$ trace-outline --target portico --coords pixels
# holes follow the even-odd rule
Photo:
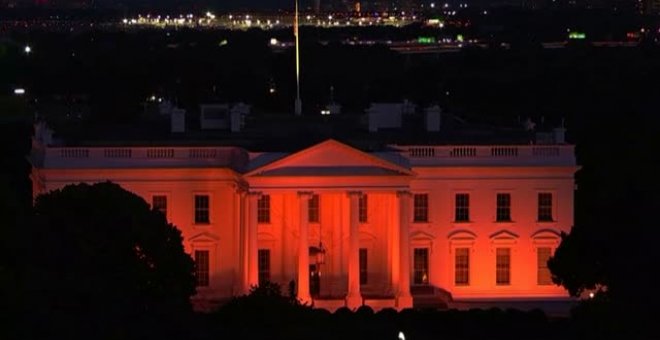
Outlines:
[[[412,177],[408,169],[333,141],[329,141],[249,172],[246,176],[250,189],[248,207],[243,217],[247,222],[247,254],[244,265],[248,272],[245,290],[258,282],[258,251],[267,245],[265,239],[276,240],[269,251],[275,265],[270,268],[271,280],[285,284],[292,279],[296,281],[298,299],[304,303],[323,304],[323,300],[341,300],[348,308],[356,308],[363,304],[365,299],[377,297],[391,307],[404,308],[413,306],[410,291],[410,256],[408,248],[408,232],[410,198],[409,183]],[[310,260],[310,247],[324,244],[325,262],[320,268]],[[310,291],[310,276],[318,275],[318,292],[313,297]],[[319,159],[326,159],[326,164],[319,166]],[[310,264],[319,272],[310,273]],[[294,242],[276,242],[290,239]],[[310,211],[315,215],[310,219]]]

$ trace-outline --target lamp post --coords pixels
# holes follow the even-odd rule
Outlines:
[[[325,252],[326,252],[321,241],[320,240],[318,250],[316,254],[316,262],[319,274],[320,274],[320,265],[324,264],[325,262]]]
[[[317,249],[315,254],[316,276],[315,281],[316,281],[315,285],[316,295],[320,295],[321,275],[321,267],[325,262],[325,255],[326,251],[323,245],[322,240],[322,232],[321,225],[319,225],[319,245]]]

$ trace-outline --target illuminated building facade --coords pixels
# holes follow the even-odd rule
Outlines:
[[[439,145],[433,146],[391,145],[383,152],[364,152],[334,140],[329,140],[294,153],[250,152],[238,147],[57,147],[34,142],[32,178],[36,195],[79,182],[113,181],[146,199],[182,231],[186,249],[197,262],[198,302],[219,301],[247,292],[251,286],[267,280],[286,287],[294,280],[299,300],[332,310],[344,305],[353,308],[366,304],[376,308],[406,308],[418,303],[420,296],[442,298],[446,302],[485,299],[566,299],[566,290],[551,283],[546,262],[560,242],[560,233],[572,227],[574,174],[577,169],[573,146],[564,144],[534,145]]]

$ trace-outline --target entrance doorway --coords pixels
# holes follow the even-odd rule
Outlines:
[[[413,285],[429,285],[429,267],[428,256],[429,252],[428,248],[414,248],[414,252],[413,265],[414,269],[413,278]]]
[[[310,278],[309,283],[309,287],[310,295],[313,297],[318,297],[320,294],[320,275],[319,268],[320,267],[315,264],[311,264],[309,267]]]

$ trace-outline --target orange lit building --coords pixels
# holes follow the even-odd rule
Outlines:
[[[332,139],[293,153],[252,152],[238,147],[54,147],[35,142],[32,161],[35,196],[77,182],[112,181],[143,197],[182,230],[186,249],[197,262],[198,302],[219,301],[247,292],[251,286],[267,280],[282,284],[284,292],[292,280],[296,282],[298,299],[331,310],[341,306],[356,307],[364,303],[376,309],[390,307],[401,309],[436,299],[449,303],[484,300],[539,300],[568,299],[565,289],[552,284],[546,262],[560,242],[560,232],[569,230],[573,222],[574,173],[577,169],[573,145],[391,145],[382,152],[364,152]]]

